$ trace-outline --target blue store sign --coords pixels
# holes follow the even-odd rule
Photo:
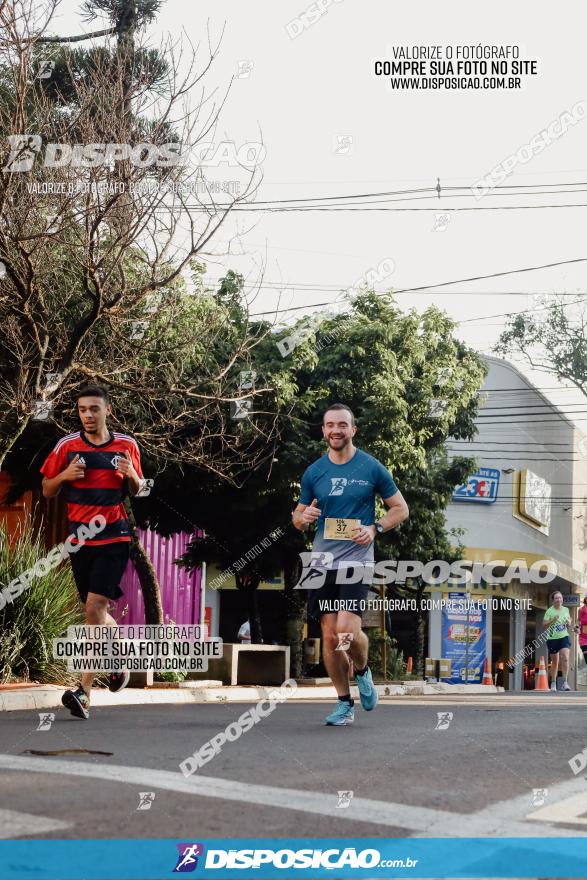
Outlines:
[[[467,483],[459,486],[454,491],[452,497],[452,501],[459,501],[481,503],[493,503],[497,500],[500,474],[500,470],[491,468],[480,468],[477,472],[471,475],[468,479]]]

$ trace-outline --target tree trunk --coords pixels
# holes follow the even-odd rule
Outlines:
[[[145,613],[145,624],[160,624],[164,623],[161,595],[156,572],[133,526],[130,556],[137,572],[143,597]]]
[[[422,608],[422,601],[425,586],[423,583],[416,591],[417,599],[416,626],[415,631],[415,667],[414,671],[420,678],[424,678],[426,649],[426,620]]]
[[[284,570],[284,594],[286,605],[286,616],[285,631],[286,643],[290,648],[290,676],[297,679],[302,678],[303,668],[303,631],[305,616],[305,596],[303,591],[293,589],[297,579],[296,567],[292,566]]]
[[[125,506],[129,520],[131,531],[131,540],[130,557],[135,567],[139,580],[143,597],[146,624],[162,624],[164,620],[161,596],[156,572],[137,534],[135,517],[129,500],[125,499]]]
[[[137,23],[137,10],[135,0],[124,0],[120,6],[116,25],[117,37],[117,51],[122,70],[123,87],[122,106],[122,112],[124,119],[130,121],[132,117],[132,107],[131,103],[133,84],[135,52],[135,34]]]
[[[417,614],[416,635],[416,648],[415,667],[414,671],[419,678],[424,678],[425,647],[425,619],[421,610],[418,610]]]
[[[0,469],[6,457],[16,441],[22,434],[29,423],[30,417],[19,419],[17,413],[13,409],[0,424]]]

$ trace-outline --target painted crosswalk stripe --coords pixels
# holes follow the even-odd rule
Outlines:
[[[587,791],[568,797],[551,804],[546,804],[542,807],[528,815],[529,820],[542,822],[561,823],[583,826],[587,826]]]
[[[33,837],[37,835],[57,831],[72,827],[72,823],[52,818],[4,809],[0,809],[0,839],[11,839],[19,837]]]
[[[70,760],[35,758],[0,754],[0,769],[53,774],[135,785],[149,790],[158,789],[204,798],[211,798],[262,806],[293,810],[350,821],[404,829],[420,836],[508,836],[531,837],[536,835],[536,824],[525,820],[530,802],[527,794],[498,804],[491,804],[476,813],[462,813],[365,798],[354,797],[347,809],[336,808],[338,799],[335,792],[320,792],[254,784],[223,778],[197,774],[185,779],[180,772],[102,763],[94,764]],[[544,826],[542,833],[546,836],[587,836],[576,829],[571,831],[555,827]],[[568,784],[560,785],[560,795],[570,794]]]

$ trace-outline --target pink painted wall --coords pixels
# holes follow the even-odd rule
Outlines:
[[[138,533],[141,541],[156,570],[161,592],[165,624],[172,621],[178,624],[198,624],[200,620],[201,584],[201,573],[200,568],[190,573],[172,563],[185,552],[188,544],[197,533],[191,534],[184,532],[174,534],[167,539],[154,531],[138,529]],[[123,624],[140,624],[145,622],[143,599],[138,577],[133,565],[130,561],[121,581],[121,588],[125,595],[116,603],[113,615],[117,622]]]

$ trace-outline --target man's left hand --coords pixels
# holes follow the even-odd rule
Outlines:
[[[120,456],[118,458],[117,465],[117,469],[124,477],[129,478],[138,477],[135,470],[128,450],[125,450],[124,457]]]
[[[355,529],[354,530],[354,534],[352,540],[356,543],[362,546],[367,547],[374,541],[376,533],[375,525],[368,526],[361,526]]]

